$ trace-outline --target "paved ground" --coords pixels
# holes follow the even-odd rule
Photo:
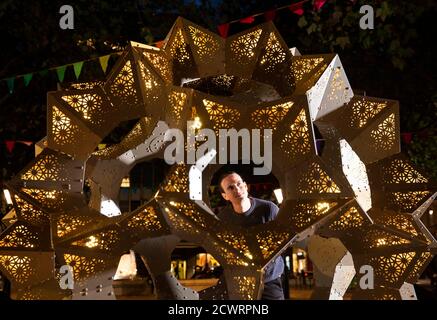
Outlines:
[[[123,286],[123,290],[118,290],[119,294],[116,293],[117,299],[122,300],[152,300],[156,298],[149,292],[151,291],[141,293],[138,287],[134,287],[131,283],[131,287],[127,286]],[[309,300],[313,291],[311,287],[297,286],[294,283],[290,283],[290,300]],[[217,279],[203,279],[199,280],[181,280],[182,285],[189,287],[197,291],[199,291],[216,284]],[[419,300],[437,300],[437,292],[433,292],[432,287],[431,289],[425,286],[416,286],[416,293]],[[352,295],[348,292],[344,295],[344,300],[350,300]]]

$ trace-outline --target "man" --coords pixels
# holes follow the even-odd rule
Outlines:
[[[238,225],[247,227],[268,222],[276,218],[279,208],[273,202],[255,198],[249,196],[247,185],[236,172],[229,172],[222,175],[219,179],[219,188],[224,199],[231,203],[218,214],[219,218],[224,221]],[[284,270],[284,263],[282,257],[280,256],[274,260],[265,268],[264,287],[263,293],[261,299],[268,300],[284,300],[284,295],[282,285],[281,276]]]

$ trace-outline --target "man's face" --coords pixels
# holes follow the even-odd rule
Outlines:
[[[222,195],[224,199],[232,202],[232,203],[241,201],[248,197],[248,191],[246,183],[242,179],[239,175],[234,173],[227,176],[221,181],[221,186],[224,191]]]

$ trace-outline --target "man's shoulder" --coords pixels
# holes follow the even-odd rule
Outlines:
[[[276,204],[269,200],[259,199],[261,198],[256,198],[252,197],[252,198],[255,202],[256,205],[262,206],[277,207]]]
[[[269,221],[275,219],[279,210],[278,206],[271,201],[257,198],[252,198],[255,202],[255,210],[262,212],[265,216],[266,214],[266,220]]]
[[[229,205],[224,206],[218,210],[217,215],[220,218],[232,216],[232,215],[234,212],[232,206],[228,204]]]

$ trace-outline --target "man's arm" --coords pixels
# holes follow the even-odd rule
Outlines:
[[[270,201],[269,206],[270,204],[270,217],[269,221],[276,219],[277,216],[279,211],[279,207],[277,205]]]

